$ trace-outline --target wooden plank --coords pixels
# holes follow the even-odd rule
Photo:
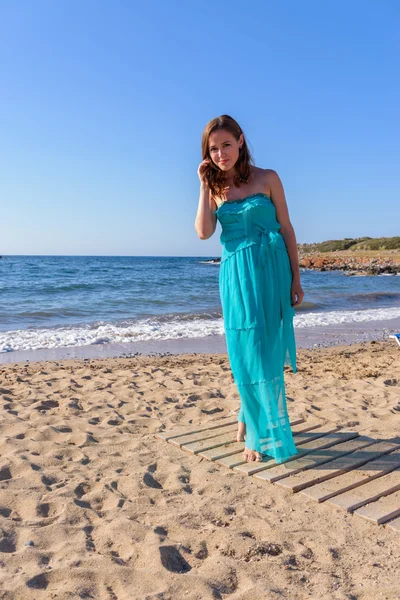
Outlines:
[[[360,437],[348,443],[353,446],[352,452],[337,457],[322,466],[320,464],[317,469],[314,469],[315,465],[311,464],[301,472],[293,475],[280,481],[276,484],[290,490],[296,492],[315,484],[337,476],[363,464],[376,457],[374,445],[376,445],[376,440],[367,436],[360,436]],[[312,458],[311,454],[308,458]]]
[[[243,443],[241,443],[226,449],[215,449],[215,451],[209,451],[200,453],[200,456],[204,457],[217,462],[217,463],[232,469],[236,465],[245,462],[243,458],[243,452],[245,447]]]
[[[243,453],[245,445],[244,443],[236,443],[224,448],[216,448],[208,450],[204,450],[198,454],[209,460],[217,461],[218,463],[231,468],[242,463],[247,464],[243,457]],[[316,430],[315,436],[320,437],[324,433],[318,433],[320,430],[320,422],[315,421],[305,424],[303,422],[299,423],[295,422],[291,423],[291,428],[293,435],[297,438],[300,434],[309,435],[309,436],[315,434],[306,433],[312,430]]]
[[[193,426],[195,425],[188,426],[184,429],[180,429],[174,430],[164,431],[154,434],[156,437],[165,441],[169,441],[171,438],[175,438],[191,434],[195,434],[201,432],[205,432],[227,426],[237,424],[237,417],[214,422],[214,424],[210,423],[202,426],[203,425]],[[304,423],[304,418],[299,417],[292,421],[291,422],[291,426],[297,424]]]
[[[296,446],[300,446],[299,450],[303,453],[307,452],[309,448],[326,447],[320,445],[325,443],[325,441],[319,438],[326,438],[327,434],[332,434],[338,432],[341,428],[340,426],[332,425],[324,425],[312,431],[300,431],[294,434]],[[336,443],[338,438],[334,438],[337,440],[331,444]]]
[[[307,422],[304,422],[304,420],[296,422],[290,422],[290,426],[293,434],[294,434],[301,431],[301,432],[305,432],[317,429],[321,427],[321,422],[318,420],[311,419]]]
[[[234,423],[233,425],[204,432],[192,433],[174,438],[170,439],[169,442],[170,444],[175,445],[181,447],[187,444],[202,440],[207,440],[224,434],[233,432],[232,439],[236,439],[237,427],[237,423]]]
[[[204,450],[225,446],[232,444],[237,444],[236,439],[236,435],[237,429],[229,431],[228,429],[225,433],[221,433],[211,438],[202,439],[195,441],[187,443],[181,446],[182,450],[193,454],[197,454]]]
[[[348,441],[356,438],[360,435],[354,431],[336,431],[338,432],[328,433],[324,436],[306,443],[298,448],[299,454],[281,464],[269,465],[272,467],[255,474],[256,478],[269,481],[273,483],[283,478],[298,472],[309,465],[310,459],[306,460],[305,456],[311,456],[314,465],[319,459],[320,465],[338,456],[339,448]],[[334,455],[332,458],[332,449],[329,454],[327,449],[334,447]]]
[[[203,452],[199,455],[212,460],[213,460],[231,469],[238,465],[250,464],[243,459],[244,444],[235,447],[230,447],[229,450],[223,450],[222,448],[220,453],[218,450]],[[296,445],[303,444],[311,440],[322,437],[325,433],[323,428],[318,425],[314,425],[314,430],[310,433],[310,427],[305,427],[305,431],[301,429],[302,425],[291,427],[293,435],[295,439]],[[256,463],[258,467],[261,464],[267,466],[265,461],[262,463]],[[269,460],[267,457],[265,460]]]
[[[372,480],[380,477],[400,466],[400,452],[399,445],[388,442],[379,442],[373,446],[374,452],[382,452],[382,455],[370,461],[356,469],[351,470],[331,479],[326,480],[303,490],[299,493],[319,502],[324,502],[330,498],[355,488]]]
[[[303,451],[313,442],[318,439],[324,437],[329,433],[333,433],[338,431],[342,428],[340,426],[332,425],[325,425],[311,431],[301,431],[294,435],[296,436],[295,442],[297,446],[300,446]]]
[[[317,448],[325,448],[338,443],[338,436],[329,438],[328,434],[338,431],[340,427],[325,426],[311,432],[298,432],[294,437],[298,453],[289,458],[281,464],[285,464],[291,461],[295,460]],[[277,466],[279,464],[270,456],[264,456],[263,462],[247,462],[243,460],[235,465],[235,469],[249,476]]]
[[[388,527],[396,531],[399,531],[400,533],[400,518],[396,518],[396,519],[386,523],[386,527]]]
[[[229,452],[238,452],[238,450],[244,450],[244,442],[236,442],[236,434],[227,435],[218,436],[208,440],[201,439],[192,443],[187,443],[181,446],[183,450],[196,454],[215,448],[223,446],[227,448]],[[308,428],[312,426],[310,425],[306,426],[302,425],[303,421],[297,424],[294,421],[293,427],[297,426]],[[234,449],[233,444],[239,444]]]
[[[400,489],[400,469],[398,468],[393,471],[383,476],[373,480],[361,486],[334,497],[327,500],[327,502],[349,512],[352,512],[369,503],[374,502],[381,497],[394,492]]]
[[[306,496],[319,502],[327,502],[379,525],[384,524],[396,532],[400,531],[400,445],[392,442],[361,436],[356,431],[343,431],[340,426],[333,424],[322,424],[320,420],[314,419],[307,422],[301,417],[290,422],[298,453],[279,465],[267,453],[271,446],[267,444],[263,450],[265,454],[263,462],[246,462],[243,458],[244,442],[236,442],[238,408],[230,411],[229,416],[216,422],[156,433],[156,437],[180,447],[184,450],[232,468],[236,471],[275,483],[294,492],[301,491]]]
[[[211,430],[230,425],[237,423],[237,418],[232,419],[232,418],[225,421],[211,423],[207,425],[200,426],[188,426],[184,429],[165,431],[156,433],[155,436],[160,439],[167,441],[171,438],[173,438],[185,435],[189,433],[194,433]]]
[[[361,507],[354,512],[354,514],[370,521],[378,525],[390,520],[400,515],[400,491],[394,491],[395,489],[400,490],[400,473],[398,472],[393,472],[389,475],[397,475],[397,479],[398,485],[393,485],[391,492],[387,495],[381,496],[378,500]]]

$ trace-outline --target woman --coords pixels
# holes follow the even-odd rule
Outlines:
[[[223,115],[207,123],[202,139],[202,161],[198,169],[200,184],[200,195],[195,227],[200,239],[208,239],[214,233],[218,219],[222,228],[220,239],[223,246],[219,274],[219,287],[229,360],[234,380],[239,392],[241,403],[238,419],[238,441],[245,441],[244,459],[248,462],[262,460],[263,454],[272,457],[279,463],[298,453],[293,438],[287,413],[283,365],[290,365],[296,373],[296,346],[293,326],[294,306],[301,304],[304,294],[301,285],[295,234],[290,221],[282,183],[275,170],[256,167],[250,155],[242,129],[235,120],[227,115]]]

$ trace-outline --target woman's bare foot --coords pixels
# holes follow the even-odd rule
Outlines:
[[[245,423],[241,422],[238,422],[238,429],[237,438],[237,442],[244,442],[245,440],[246,427]]]
[[[243,453],[243,457],[246,461],[247,462],[254,462],[252,461],[258,462],[262,462],[262,455],[258,452],[245,448],[244,452]]]

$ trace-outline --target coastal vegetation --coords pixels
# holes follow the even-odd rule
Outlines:
[[[374,238],[369,237],[357,238],[346,238],[339,240],[330,240],[318,243],[298,244],[298,249],[307,253],[314,252],[333,252],[347,250],[353,252],[375,250],[383,251],[390,250],[396,250],[400,252],[400,236],[386,238],[388,237]]]

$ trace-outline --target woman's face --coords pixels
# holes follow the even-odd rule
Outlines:
[[[229,131],[222,130],[217,130],[211,133],[209,137],[209,153],[212,160],[217,167],[226,172],[233,168],[239,156],[239,150],[243,143],[243,135],[241,134],[238,142]]]

